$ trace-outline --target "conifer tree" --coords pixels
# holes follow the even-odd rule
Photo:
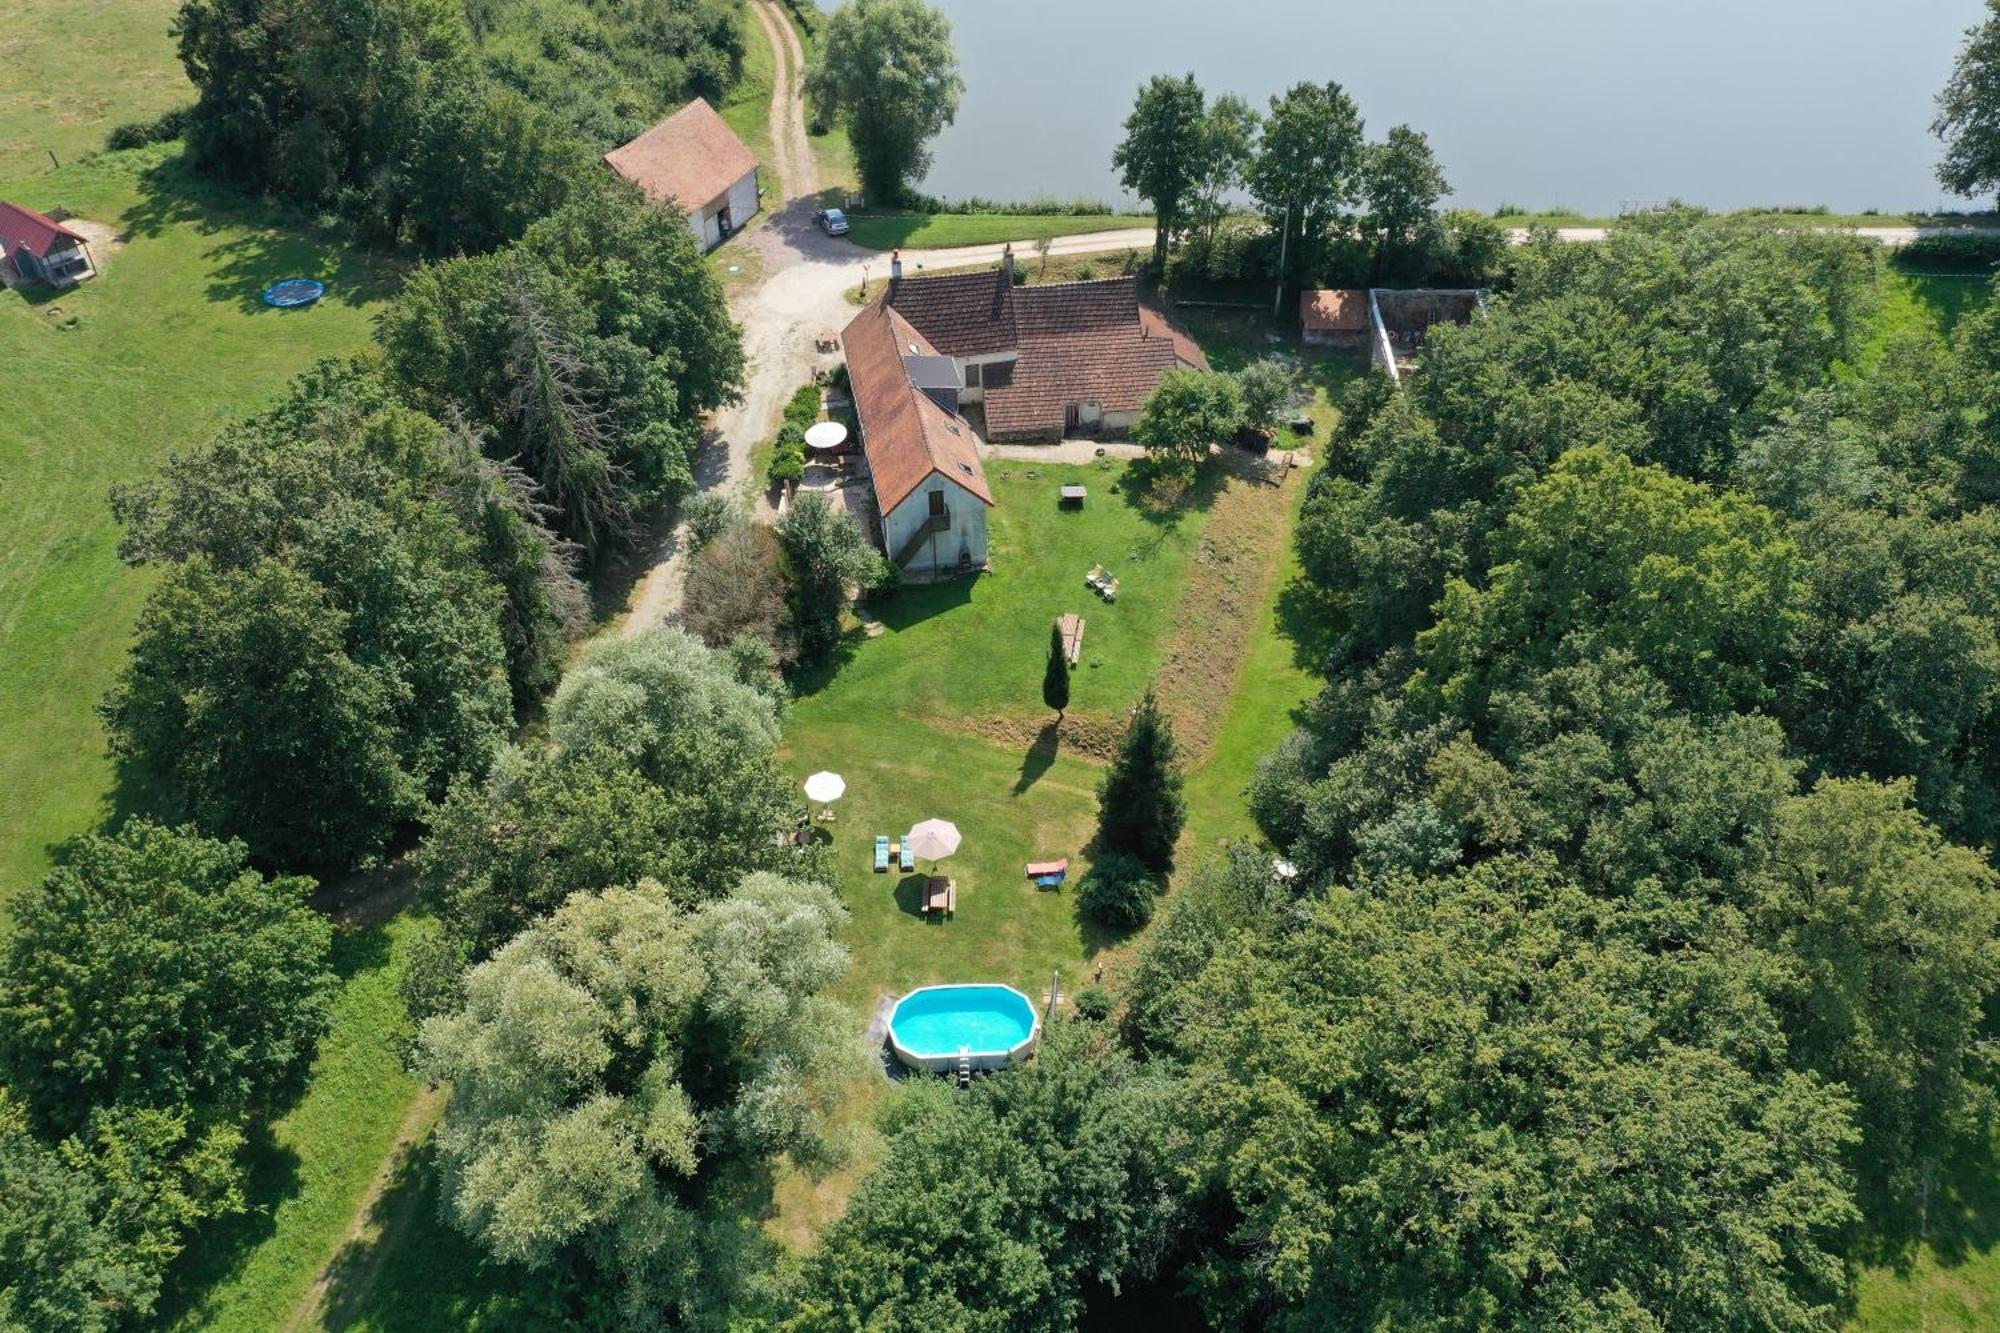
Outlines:
[[[1057,712],[1059,723],[1070,699],[1070,669],[1060,625],[1053,623],[1047,663],[1042,688],[1042,694],[1045,704]]]
[[[1133,713],[1112,764],[1100,788],[1099,852],[1123,852],[1135,858],[1156,874],[1163,874],[1172,869],[1174,847],[1185,820],[1183,781],[1171,723],[1159,707],[1154,691],[1150,687]]]

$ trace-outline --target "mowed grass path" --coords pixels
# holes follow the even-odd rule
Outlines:
[[[47,868],[49,848],[115,814],[114,777],[95,707],[114,678],[152,575],[126,568],[115,556],[119,533],[106,499],[112,483],[145,478],[172,451],[198,446],[225,424],[272,401],[288,380],[317,359],[361,347],[397,271],[386,261],[337,249],[324,238],[280,229],[256,206],[188,180],[168,149],[156,147],[0,183],[0,196],[46,208],[62,203],[81,217],[128,233],[129,241],[100,254],[101,277],[68,292],[0,291],[0,363],[8,367],[0,429],[0,700],[0,907]],[[329,298],[307,310],[283,312],[263,307],[257,293],[273,278],[300,274],[327,279]]]
[[[172,1273],[157,1327],[178,1330],[238,1330],[249,1333],[281,1329],[340,1248],[358,1201],[386,1161],[422,1084],[403,1069],[402,1053],[412,1028],[398,987],[409,951],[435,923],[407,913],[385,920],[344,924],[336,940],[334,966],[341,979],[330,1030],[313,1063],[307,1092],[247,1152],[249,1211],[199,1232]]]

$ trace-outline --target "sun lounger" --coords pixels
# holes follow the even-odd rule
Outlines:
[[[1026,867],[1026,875],[1030,878],[1038,879],[1051,875],[1060,877],[1066,874],[1068,863],[1066,858],[1056,860],[1028,863]]]
[[[900,850],[900,869],[905,872],[913,870],[915,865],[912,847],[905,841]]]
[[[875,851],[874,870],[879,873],[887,872],[889,868],[890,850],[890,839],[885,835],[878,835],[875,840]]]

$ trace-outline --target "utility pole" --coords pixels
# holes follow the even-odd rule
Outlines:
[[[1284,217],[1283,229],[1281,233],[1281,250],[1279,270],[1273,304],[1273,319],[1281,318],[1283,296],[1285,287],[1289,232],[1289,219],[1293,204],[1288,200]]]

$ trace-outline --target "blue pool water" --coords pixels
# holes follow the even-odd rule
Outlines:
[[[964,985],[921,988],[898,1002],[890,1023],[897,1042],[913,1056],[950,1056],[968,1048],[973,1053],[1004,1053],[1026,1041],[1035,1029],[1035,1014],[1029,1001],[1019,992],[1003,985]]]

